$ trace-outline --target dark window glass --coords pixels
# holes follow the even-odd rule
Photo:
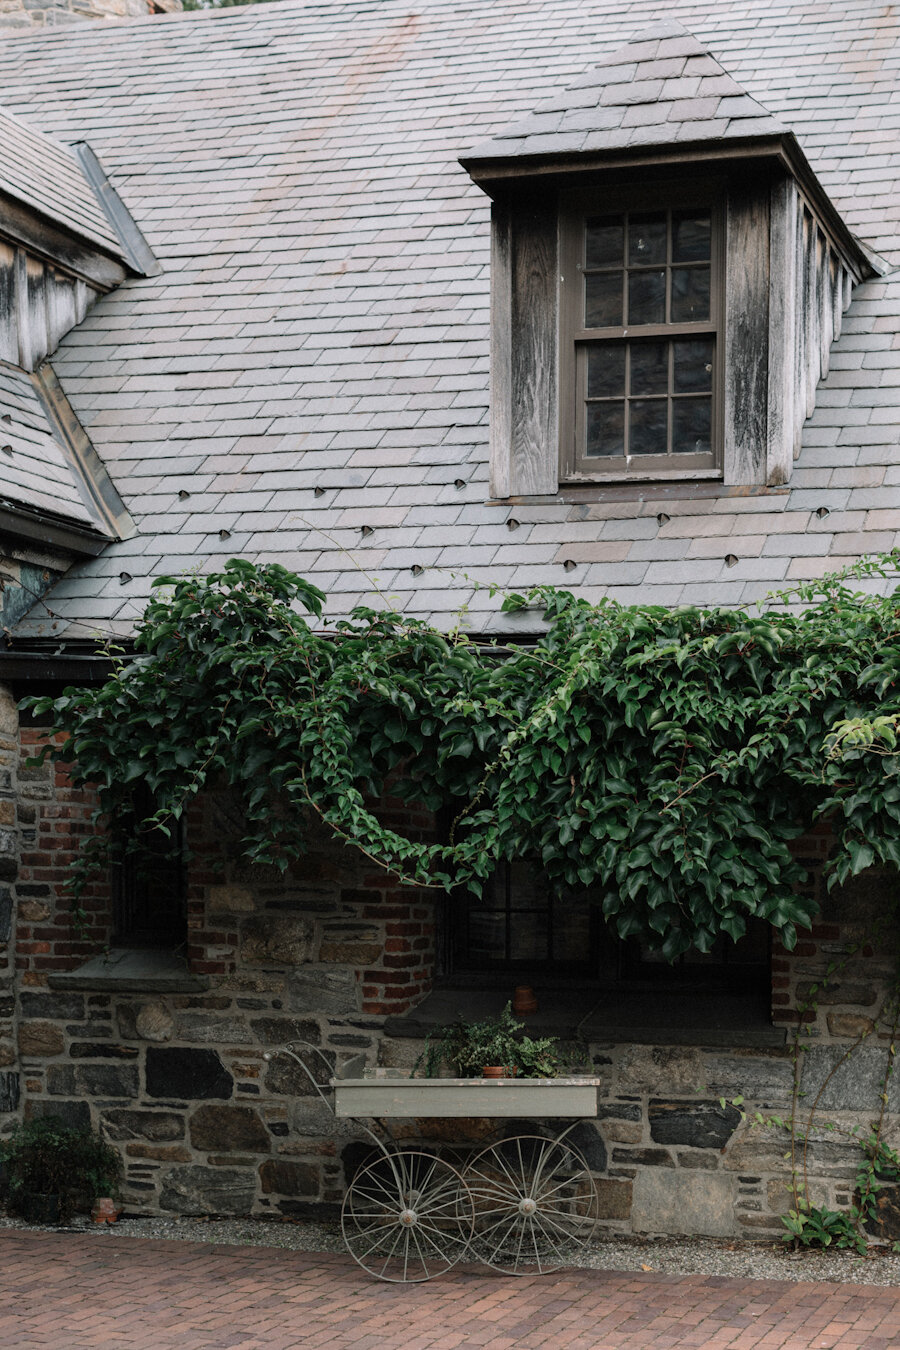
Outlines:
[[[624,401],[592,403],[587,405],[586,454],[590,457],[618,455],[624,455]]]
[[[665,263],[667,246],[667,218],[665,212],[631,214],[629,221],[629,242],[628,257],[629,265],[650,265],[660,263]]]
[[[548,952],[549,922],[549,915],[546,911],[521,910],[513,912],[509,936],[510,959],[514,962],[541,962],[546,960]]]
[[[710,391],[712,387],[713,361],[713,342],[709,339],[675,341],[673,362],[674,380],[673,385],[675,393],[689,393]]]
[[[667,451],[667,399],[656,400],[635,400],[630,403],[629,440],[629,454],[634,455],[665,455]]]
[[[586,268],[622,265],[624,245],[624,222],[622,216],[589,219],[586,224],[585,251],[585,264]]]
[[[713,212],[707,207],[631,212],[587,218],[584,224],[584,329],[596,331],[576,340],[577,384],[582,402],[576,426],[576,462],[601,461],[585,471],[598,477],[621,471],[609,461],[618,459],[647,475],[673,468],[706,470],[714,467],[713,423],[715,419],[716,332],[712,316]]]
[[[170,836],[141,824],[154,810],[151,794],[142,789],[135,796],[135,811],[115,823],[123,847],[119,859],[113,870],[114,942],[121,946],[172,948],[183,945],[186,940],[186,898],[184,877],[183,840],[180,822],[169,821]]]
[[[692,267],[690,268],[673,268],[672,273],[671,322],[707,322],[710,316],[710,271],[708,267]]]
[[[630,390],[631,395],[665,395],[668,391],[668,342],[653,342],[634,343],[631,347]]]
[[[495,964],[506,960],[506,914],[500,910],[473,909],[469,916],[469,954],[474,964],[480,966]]]
[[[617,327],[622,325],[623,305],[623,275],[620,271],[592,273],[585,276],[585,328]]]
[[[625,342],[611,342],[601,345],[593,346],[588,349],[588,362],[587,393],[589,398],[602,397],[623,397],[625,390]]]
[[[673,428],[672,449],[674,454],[707,453],[711,450],[711,397],[689,397],[673,399]]]
[[[688,262],[709,260],[710,256],[711,232],[711,222],[710,213],[691,211],[685,212],[675,211],[672,217],[672,262]]]
[[[559,894],[550,887],[538,867],[520,860],[498,865],[480,897],[469,897],[454,908],[458,918],[454,940],[456,963],[462,968],[484,969],[510,967],[529,967],[542,970],[554,967],[589,967],[596,954],[593,950],[594,929],[591,920],[592,909],[587,895]]]
[[[660,324],[665,322],[666,294],[666,271],[633,271],[629,273],[628,324],[635,325],[652,323]]]

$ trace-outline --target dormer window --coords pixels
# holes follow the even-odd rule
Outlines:
[[[873,273],[873,260],[854,238],[813,173],[791,130],[746,93],[699,42],[676,24],[665,24],[621,49],[538,111],[461,159],[475,182],[492,197],[491,479],[494,498],[548,496],[618,483],[719,480],[724,489],[786,485],[854,283]]]
[[[661,208],[659,192],[631,194],[618,209],[613,201],[581,196],[564,201],[560,215],[562,305],[560,339],[560,481],[578,483],[619,480],[625,477],[720,476],[722,463],[720,349],[721,211],[707,195]]]

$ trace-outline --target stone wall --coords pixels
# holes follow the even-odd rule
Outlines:
[[[15,1038],[14,891],[18,860],[18,840],[16,826],[16,796],[19,755],[18,738],[18,714],[9,691],[0,686],[0,1132],[19,1116],[21,1097],[21,1084]]]
[[[102,881],[85,896],[86,930],[75,933],[62,887],[70,861],[90,826],[91,801],[71,790],[61,767],[30,768],[11,759],[13,717],[9,700],[0,705],[0,745],[6,776],[0,783],[0,820],[9,821],[16,791],[21,848],[18,886],[0,894],[18,907],[15,1037],[10,1020],[10,949],[0,949],[0,1129],[21,1115],[59,1114],[70,1121],[99,1124],[121,1150],[126,1165],[125,1204],[135,1212],[299,1215],[336,1202],[369,1144],[353,1122],[335,1122],[291,1060],[268,1055],[293,1038],[316,1044],[330,1066],[363,1052],[371,1066],[410,1067],[423,1042],[384,1035],[385,1017],[411,1008],[429,988],[436,954],[432,902],[375,871],[360,855],[321,835],[290,873],[244,864],[237,855],[241,818],[227,794],[211,793],[190,814],[187,958],[196,987],[175,992],[132,984],[102,988],[54,987],[61,975],[101,949],[110,936],[110,887]],[[569,1047],[572,1063],[601,1077],[597,1120],[580,1123],[572,1137],[598,1177],[604,1226],[613,1231],[777,1235],[788,1200],[784,1134],[753,1122],[753,1114],[789,1114],[793,1082],[792,1045],[728,1049],[694,1046],[597,1043]],[[890,1036],[878,1017],[895,972],[894,878],[871,872],[828,896],[820,877],[829,837],[818,833],[800,844],[800,855],[812,861],[821,918],[792,954],[779,949],[772,960],[775,1020],[803,1037],[802,1101],[820,1106],[809,1156],[812,1199],[838,1208],[849,1202],[859,1149],[825,1121],[848,1130],[876,1117]],[[440,1147],[466,1133],[455,1121],[403,1124],[400,1136]],[[389,801],[384,816],[398,828],[428,832],[431,818]],[[889,1086],[889,1138],[900,1124],[900,1080]],[[15,836],[0,825],[0,873]],[[472,1144],[482,1143],[491,1121],[471,1125]],[[41,734],[23,730],[23,760]],[[526,1122],[525,1129],[553,1130],[554,1122]],[[824,991],[811,992],[835,964]]]
[[[344,1190],[338,1139],[354,1133],[339,1130],[300,1071],[286,1057],[265,1058],[288,1040],[301,1038],[321,1048],[329,1065],[363,1051],[377,1062],[385,1015],[404,1013],[430,988],[434,964],[433,904],[323,833],[284,876],[275,867],[246,865],[239,857],[240,815],[227,793],[210,793],[190,811],[186,955],[196,990],[166,993],[132,980],[104,988],[54,987],[57,980],[107,948],[112,938],[111,886],[101,877],[78,900],[84,915],[76,928],[64,885],[77,850],[91,830],[92,795],[72,790],[64,765],[27,765],[46,733],[26,724],[8,779],[19,808],[18,875],[9,897],[19,906],[15,935],[16,1022],[0,1023],[11,1082],[21,1088],[0,1107],[0,1132],[12,1128],[16,1117],[55,1114],[74,1124],[98,1125],[120,1147],[126,1164],[125,1201],[143,1212],[296,1213],[312,1202],[335,1202]],[[431,815],[388,800],[379,807],[384,821],[413,834],[433,830]]]
[[[0,32],[18,30],[65,25],[91,19],[122,20],[181,10],[182,0],[0,0]]]

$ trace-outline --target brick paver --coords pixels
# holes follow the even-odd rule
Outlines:
[[[802,1283],[607,1271],[568,1271],[540,1278],[505,1278],[477,1268],[464,1268],[426,1286],[394,1286],[373,1281],[344,1256],[91,1235],[0,1232],[0,1345],[6,1350],[82,1350],[303,1350],[459,1350],[620,1350],[884,1350],[900,1349],[900,1289],[831,1283]]]

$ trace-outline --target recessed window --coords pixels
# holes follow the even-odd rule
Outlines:
[[[709,990],[755,986],[768,987],[770,926],[761,919],[748,918],[746,933],[737,943],[721,934],[707,953],[691,948],[672,963],[649,944],[634,937],[622,940],[602,918],[601,893],[554,888],[538,865],[518,859],[499,863],[479,896],[465,895],[447,908],[451,926],[452,972],[525,972],[535,977],[569,973],[592,979],[610,987],[650,981],[674,986],[703,986]]]
[[[575,480],[716,474],[720,466],[719,405],[719,220],[712,201],[684,205],[596,212],[584,208],[563,213],[564,302],[562,306],[561,365],[563,372],[561,407],[563,479]]]
[[[113,944],[119,947],[141,947],[173,950],[184,945],[186,938],[186,903],[183,832],[180,822],[169,821],[170,835],[142,823],[153,810],[152,796],[144,789],[136,791],[134,812],[118,822],[117,833],[123,844],[120,858],[113,870]]]
[[[454,909],[458,919],[453,936],[454,966],[462,970],[566,970],[592,972],[595,964],[596,912],[584,895],[578,898],[553,892],[537,869],[525,862],[517,860],[499,865],[478,897],[468,896]]]

